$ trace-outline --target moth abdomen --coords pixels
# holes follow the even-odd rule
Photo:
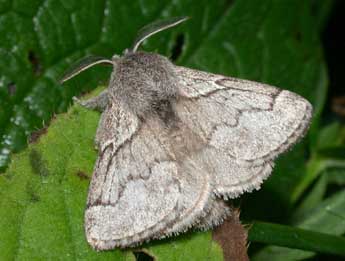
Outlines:
[[[166,58],[157,54],[141,52],[129,53],[125,55],[119,60],[117,65],[114,70],[110,84],[110,91],[113,98],[122,102],[137,115],[141,117],[146,117],[148,113],[151,113],[157,110],[157,105],[162,103],[162,101],[170,100],[176,98],[177,94],[177,82],[173,64]]]

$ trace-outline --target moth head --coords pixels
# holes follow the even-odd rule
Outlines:
[[[153,112],[154,113],[163,110],[162,106],[167,102],[177,98],[178,92],[178,78],[175,72],[174,65],[165,57],[155,53],[141,52],[130,52],[120,58],[112,75],[110,80],[108,89],[109,97],[126,105],[133,112],[137,115],[144,117]]]
[[[151,36],[159,32],[175,26],[187,20],[189,17],[177,17],[174,18],[156,21],[143,27],[144,28],[140,29],[131,48],[124,50],[123,55],[126,56],[126,55],[136,53],[139,47],[143,42],[145,40]],[[63,83],[68,80],[72,78],[82,72],[96,65],[101,64],[113,65],[115,68],[120,58],[118,55],[114,55],[111,60],[103,57],[94,56],[90,56],[82,59],[64,73],[60,80],[60,83]]]

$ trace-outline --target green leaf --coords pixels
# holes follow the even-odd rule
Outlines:
[[[298,220],[302,216],[303,216],[318,205],[323,199],[326,192],[328,179],[327,179],[326,175],[322,175],[319,179],[308,194],[303,199],[303,200],[296,210],[295,208],[292,218],[290,218],[294,221]]]
[[[303,233],[298,235],[294,234],[294,228],[287,228],[281,231],[264,227],[259,227],[262,231],[264,237],[267,232],[267,237],[263,239],[259,237],[256,232],[261,232],[259,231],[250,231],[250,238],[257,241],[276,244],[280,241],[279,245],[283,245],[298,248],[320,252],[345,255],[344,242],[344,237],[329,237],[311,232],[304,237]],[[342,190],[324,201],[306,215],[300,222],[295,225],[299,228],[314,231],[331,235],[339,236],[345,233],[345,190]],[[258,252],[251,260],[274,260],[300,260],[312,257],[316,254],[313,252],[274,246],[269,246]]]
[[[199,232],[195,232],[194,234],[185,235],[175,238],[154,244],[145,250],[158,260],[167,260],[171,261],[188,260],[194,261],[203,260],[212,260],[219,261],[223,260],[223,252],[221,248],[212,238],[211,232],[203,233]]]
[[[324,233],[320,233],[303,229],[286,226],[275,224],[257,222],[253,224],[250,230],[249,237],[250,240],[263,243],[267,243],[294,248],[308,250],[337,255],[345,256],[345,238],[341,237],[332,236]],[[279,251],[279,260],[300,260],[300,257],[293,257],[295,258],[288,257],[284,251]],[[270,253],[266,256],[260,254],[251,260],[276,260]]]
[[[336,147],[342,144],[341,129],[341,125],[337,122],[335,122],[325,127],[319,131],[317,141],[318,141],[317,148],[319,150],[326,149],[332,147]]]
[[[333,0],[325,0],[321,1],[314,1],[314,3],[312,3],[313,14],[317,17],[317,25],[319,28],[319,29],[321,33],[324,29],[326,24],[326,21],[331,11],[335,1]]]
[[[326,172],[328,182],[331,184],[335,184],[340,186],[344,186],[345,184],[345,168],[341,168],[337,169],[329,170]]]
[[[317,137],[318,142],[313,151],[311,157],[308,162],[306,166],[306,171],[304,176],[300,179],[299,183],[295,186],[291,195],[291,199],[295,202],[299,199],[305,190],[323,173],[327,170],[338,168],[345,168],[345,162],[344,158],[345,152],[345,128],[343,128],[336,123],[323,128],[318,134]]]

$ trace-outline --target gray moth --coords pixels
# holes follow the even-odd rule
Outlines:
[[[151,35],[183,22],[187,18],[174,18],[156,22],[142,28],[131,49],[126,49],[122,57],[115,55],[110,59],[99,57],[86,58],[64,76],[62,82],[97,64],[106,63],[112,65],[113,69],[108,88],[98,96],[85,101],[75,100],[85,107],[102,111],[101,117],[95,139],[98,155],[89,189],[85,214],[85,230],[87,241],[96,250],[131,247],[153,239],[158,239],[183,232],[190,228],[207,229],[219,224],[233,212],[224,200],[238,197],[243,193],[258,189],[262,183],[272,172],[275,158],[294,144],[303,136],[309,125],[312,114],[312,106],[308,101],[294,93],[261,83],[214,74],[174,65],[165,57],[158,54],[138,51],[140,44]]]

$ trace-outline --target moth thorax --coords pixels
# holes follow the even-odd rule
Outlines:
[[[160,110],[160,104],[164,101],[169,101],[173,99],[177,96],[177,79],[174,70],[174,65],[166,58],[157,54],[141,52],[127,54],[119,60],[113,74],[110,84],[110,91],[112,96],[124,103],[135,113],[139,116],[145,117],[147,113],[149,113]]]

